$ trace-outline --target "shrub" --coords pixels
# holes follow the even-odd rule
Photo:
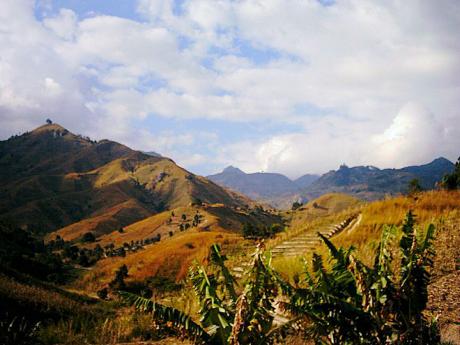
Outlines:
[[[107,299],[108,294],[108,290],[106,287],[97,291],[97,295],[100,299],[104,300]]]
[[[91,242],[95,242],[96,238],[94,234],[92,232],[88,232],[84,234],[81,239],[81,242],[86,243]]]

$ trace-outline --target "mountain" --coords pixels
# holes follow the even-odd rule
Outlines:
[[[163,157],[162,155],[156,152],[152,151],[146,151],[148,152],[143,152],[146,154],[150,156],[157,157]]]
[[[293,181],[299,188],[303,189],[307,187],[321,177],[319,175],[311,174],[306,174],[298,178]]]
[[[305,184],[306,177],[297,184],[282,174],[272,173],[252,173],[248,174],[233,166],[229,166],[220,173],[208,176],[207,178],[216,183],[241,193],[252,199],[266,203],[279,208],[289,208],[294,201],[298,200],[301,192],[299,185]]]
[[[121,144],[108,140],[95,141],[72,133],[57,124],[47,124],[27,133],[0,142],[0,220],[21,228],[41,233],[46,233],[69,226],[77,233],[84,231],[92,231],[99,236],[140,220],[167,209],[203,203],[211,204],[221,203],[231,207],[247,207],[250,201],[241,195],[228,191],[203,177],[195,175],[178,166],[168,158],[152,156],[129,148]]]
[[[393,195],[407,192],[410,180],[417,178],[424,189],[434,189],[436,182],[441,180],[444,175],[454,170],[454,164],[445,158],[439,158],[425,165],[407,167],[399,169],[382,169],[372,166],[359,166],[350,168],[345,165],[340,166],[339,170],[334,170],[327,173],[311,184],[302,191],[302,196],[309,199],[315,198],[324,194],[334,192],[350,194],[362,199],[371,200],[379,199],[387,195]]]

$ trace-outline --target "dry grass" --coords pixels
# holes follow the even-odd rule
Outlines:
[[[412,210],[416,217],[417,224],[419,228],[423,229],[430,223],[436,223],[440,220],[457,215],[460,209],[460,192],[435,191],[421,193],[414,197],[408,196],[400,196],[370,203],[362,209],[362,219],[360,225],[354,228],[352,232],[345,231],[334,237],[333,243],[338,246],[348,247],[352,245],[357,248],[357,253],[364,261],[368,263],[374,253],[384,225],[401,225],[408,211]]]
[[[273,239],[267,242],[267,248],[272,248],[284,241],[291,238],[307,232],[316,231],[325,227],[339,223],[351,215],[358,212],[362,206],[363,202],[351,196],[337,193],[332,193],[321,196],[317,199],[311,201],[297,210],[287,212],[284,216],[289,222],[288,226],[284,232],[280,233]]]
[[[438,257],[444,257],[435,261],[437,272],[452,270],[460,256],[459,249],[458,231],[445,231],[445,224],[460,218],[460,192],[436,191],[431,191],[418,194],[414,197],[408,196],[401,196],[377,201],[324,217],[314,219],[310,222],[306,219],[302,228],[300,219],[294,225],[293,229],[288,229],[284,237],[291,237],[306,231],[314,231],[320,227],[342,220],[350,212],[361,211],[362,217],[360,224],[333,237],[332,242],[337,246],[347,247],[354,246],[358,257],[366,263],[370,265],[378,244],[384,225],[401,225],[408,211],[412,210],[416,217],[418,227],[422,232],[430,222],[436,225],[438,235],[435,244]],[[273,260],[274,267],[290,279],[304,270],[300,259],[279,257]],[[314,251],[327,258],[328,252],[326,246],[321,244]],[[312,253],[308,253],[304,258],[310,264]]]
[[[134,222],[139,219],[148,217],[151,213],[144,208],[138,201],[132,199],[116,205],[110,208],[103,213],[95,216],[84,219],[82,221],[74,223],[48,235],[47,240],[55,239],[56,235],[61,236],[64,240],[69,241],[76,240],[83,236],[86,232],[93,232],[96,236],[100,236],[106,233],[109,233],[120,227],[120,224]]]
[[[76,286],[78,288],[94,291],[106,285],[113,277],[115,272],[121,265],[126,264],[129,270],[129,277],[127,281],[141,281],[149,277],[158,275],[174,279],[178,281],[182,279],[187,275],[188,269],[193,261],[204,262],[208,256],[210,246],[215,243],[223,243],[227,245],[235,245],[242,240],[241,236],[232,233],[218,232],[206,232],[188,231],[155,244],[148,246],[143,250],[136,253],[131,254],[124,258],[120,257],[104,259],[96,264],[93,269],[78,282]]]

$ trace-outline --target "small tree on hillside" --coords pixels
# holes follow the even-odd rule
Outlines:
[[[94,242],[96,239],[95,235],[91,232],[88,232],[84,234],[81,239],[82,242]]]
[[[126,285],[124,279],[128,277],[128,269],[126,265],[124,264],[115,272],[115,276],[113,280],[109,283],[110,288],[114,290],[122,290],[126,288]]]
[[[454,190],[460,188],[460,156],[455,164],[455,166],[454,171],[450,174],[446,174],[441,181],[441,186],[445,189],[450,190]]]
[[[422,191],[423,189],[420,184],[419,180],[416,178],[410,180],[408,188],[408,192],[410,195],[418,193]]]
[[[296,201],[292,204],[292,208],[290,209],[295,210],[301,207],[302,205],[302,203],[298,201]]]

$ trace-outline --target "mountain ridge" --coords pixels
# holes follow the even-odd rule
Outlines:
[[[398,169],[382,169],[372,166],[363,166],[349,167],[345,165],[341,165],[338,170],[332,170],[323,175],[317,180],[303,190],[302,194],[305,198],[312,199],[327,193],[343,193],[352,195],[365,200],[374,200],[382,198],[387,195],[395,195],[408,192],[409,182],[413,179],[417,179],[423,189],[432,189],[436,187],[436,183],[440,181],[445,174],[452,172],[454,168],[454,164],[445,158],[439,157],[429,163],[416,166],[410,166]]]
[[[279,208],[285,209],[290,207],[294,201],[305,202],[329,193],[343,193],[352,195],[362,199],[371,200],[379,199],[387,195],[393,195],[407,192],[408,186],[411,179],[418,179],[422,189],[433,189],[444,175],[453,171],[454,165],[451,161],[443,157],[439,157],[426,164],[409,166],[397,169],[393,168],[381,169],[372,165],[349,167],[344,164],[340,166],[338,170],[332,170],[322,175],[306,174],[296,179],[292,180],[284,175],[277,173],[246,173],[235,166],[228,166],[220,173],[206,176],[211,180],[223,186],[241,193],[261,202],[265,202]]]
[[[88,231],[95,231],[96,235],[101,235],[164,210],[197,203],[222,203],[231,207],[247,207],[252,201],[243,196],[227,190],[208,180],[192,173],[178,166],[169,158],[154,156],[133,150],[126,146],[109,140],[96,141],[72,133],[58,124],[47,124],[32,131],[0,142],[0,220],[5,220],[19,227],[47,233],[83,221],[87,226]]]
[[[291,206],[293,202],[301,199],[301,186],[308,185],[308,180],[313,181],[315,175],[309,175],[298,183],[279,173],[269,173],[263,172],[251,173],[247,173],[236,167],[228,166],[220,173],[212,175],[208,175],[207,178],[223,186],[244,194],[250,198],[260,202],[267,203],[275,207],[282,208],[287,208]]]

